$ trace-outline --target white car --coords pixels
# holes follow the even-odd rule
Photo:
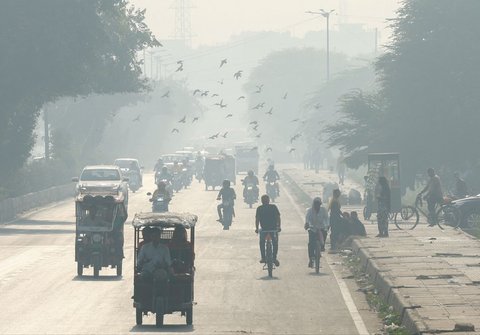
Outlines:
[[[72,181],[77,182],[76,193],[77,200],[82,200],[86,195],[97,196],[113,196],[116,201],[128,203],[128,178],[123,178],[119,167],[112,165],[97,165],[95,166],[86,166],[83,170],[79,178],[73,178]]]

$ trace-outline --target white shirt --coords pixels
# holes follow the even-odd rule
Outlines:
[[[148,244],[143,245],[138,256],[137,265],[141,270],[153,273],[156,269],[160,268],[164,269],[171,266],[171,258],[169,248],[165,245],[159,242],[156,247],[153,242],[146,243]]]
[[[320,207],[319,211],[317,213],[313,208],[309,208],[307,211],[305,221],[308,225],[309,228],[315,231],[319,229],[327,229],[329,225],[329,221],[328,214],[327,210],[323,207]]]

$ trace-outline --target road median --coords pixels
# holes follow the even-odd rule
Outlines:
[[[401,324],[412,334],[464,333],[480,335],[480,241],[459,230],[447,227],[443,231],[437,227],[429,227],[421,221],[415,230],[398,230],[390,223],[390,238],[376,238],[377,230],[375,223],[365,222],[368,237],[356,237],[349,240],[348,245],[357,259],[362,271],[367,274],[377,293],[400,316]],[[323,193],[323,186],[332,181],[334,175],[327,171],[313,172],[290,166],[281,171],[285,180],[295,192],[302,193],[299,198],[302,204],[309,205],[312,198]],[[359,205],[344,205],[343,210],[361,210]],[[347,192],[348,188],[361,187],[352,182],[347,182],[342,191]]]

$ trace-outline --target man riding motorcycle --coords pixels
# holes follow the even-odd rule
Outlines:
[[[273,164],[271,164],[266,172],[263,177],[263,180],[267,182],[267,183],[274,182],[277,195],[278,196],[280,195],[279,190],[279,185],[277,181],[280,180],[280,177],[278,173],[275,169]]]
[[[231,184],[229,180],[224,180],[222,185],[223,185],[222,189],[218,192],[217,200],[222,200],[226,201],[230,203],[233,210],[234,202],[235,198],[236,200],[236,194],[233,188],[230,187],[230,183]],[[222,213],[222,209],[224,209],[224,207],[223,202],[217,206],[217,210],[219,218],[217,221],[222,222],[223,220]]]
[[[165,205],[165,209],[164,210],[168,211],[168,205],[171,200],[171,196],[169,191],[168,191],[166,187],[166,183],[164,181],[160,180],[157,185],[157,189],[154,192],[150,200],[151,202],[155,202],[157,199],[162,198]]]
[[[255,193],[255,199],[258,200],[259,192],[259,187],[258,189],[259,182],[258,178],[251,169],[250,171],[249,169],[247,176],[242,182],[244,186],[243,193],[243,197],[246,198],[247,196],[247,186],[249,185],[253,185],[254,195]]]
[[[163,166],[159,175],[158,176],[157,180],[168,180],[166,181],[171,182],[173,177],[168,170],[169,169],[165,166]]]

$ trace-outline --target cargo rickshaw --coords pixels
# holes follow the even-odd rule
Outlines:
[[[205,160],[204,173],[205,191],[211,186],[214,191],[216,186],[221,187],[224,179],[227,178],[227,175],[224,156],[220,155],[208,155]]]
[[[93,276],[97,278],[102,267],[107,267],[116,268],[116,272],[117,276],[121,276],[122,272],[124,233],[123,227],[128,215],[123,196],[101,195],[81,195],[76,198],[76,222],[75,245],[75,260],[77,263],[77,275],[82,276],[85,268],[93,267]]]
[[[136,310],[136,325],[142,325],[144,315],[151,313],[155,314],[156,326],[161,327],[164,322],[164,315],[177,312],[186,317],[186,324],[191,326],[193,321],[194,289],[194,257],[195,227],[197,220],[197,216],[189,213],[171,213],[137,213],[132,223],[134,228],[134,288],[133,305]],[[158,280],[154,271],[152,276],[146,276],[138,262],[142,254],[142,248],[153,241],[148,240],[148,236],[152,236],[152,230],[156,231],[160,239],[155,242],[166,245],[170,251],[171,265],[166,272],[166,277]]]

